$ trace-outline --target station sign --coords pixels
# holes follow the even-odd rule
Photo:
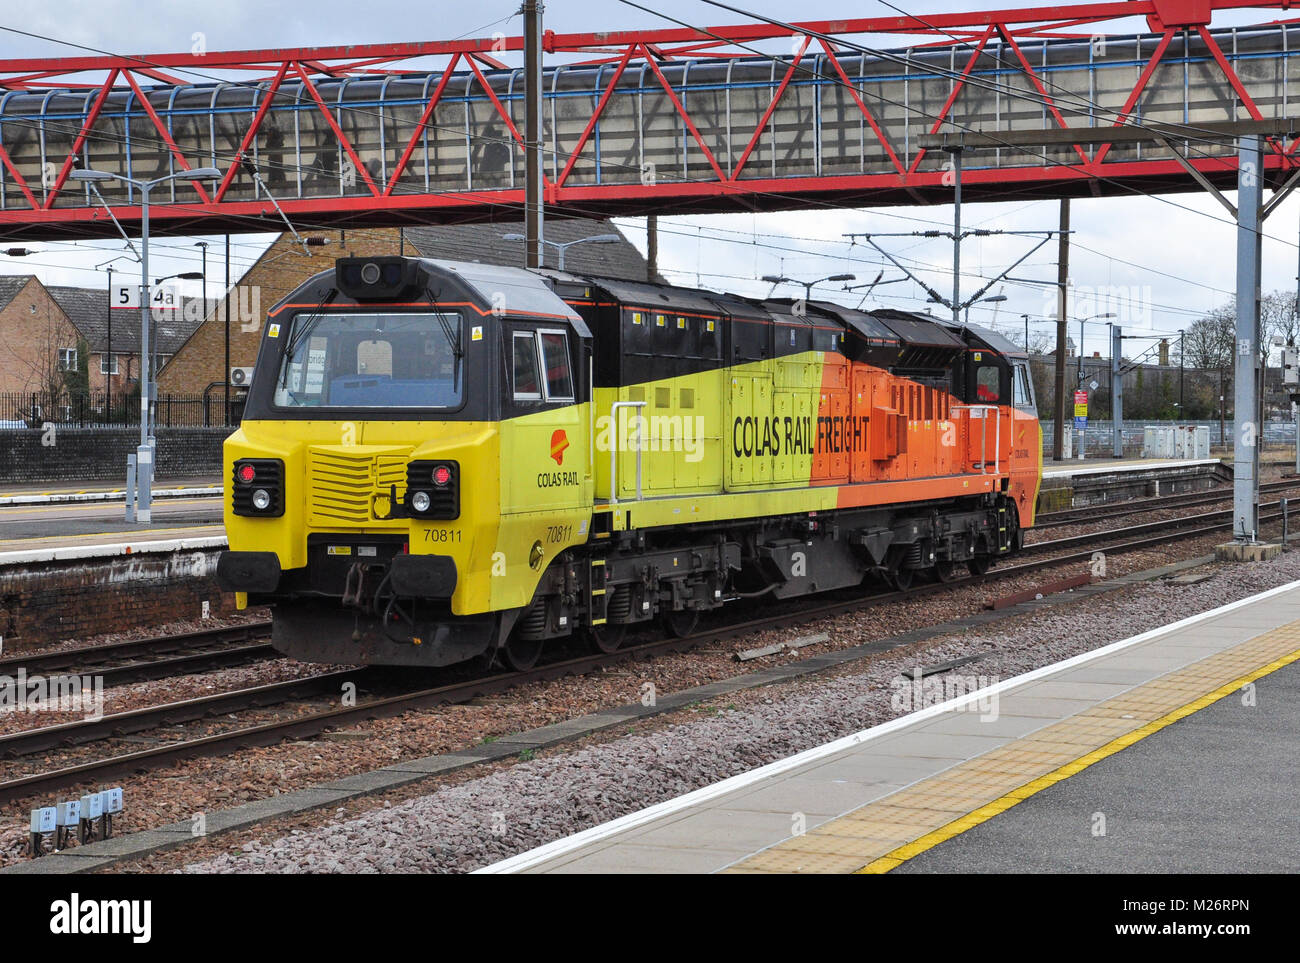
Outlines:
[[[181,294],[175,285],[165,284],[152,287],[150,294],[150,306],[153,311],[175,311],[181,306]],[[110,296],[110,306],[115,309],[140,310],[140,284],[114,284]]]
[[[1076,428],[1081,430],[1086,427],[1088,411],[1088,391],[1080,389],[1074,393],[1074,423]]]

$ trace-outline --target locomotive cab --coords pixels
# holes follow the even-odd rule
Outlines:
[[[484,265],[401,258],[344,258],[270,311],[243,424],[224,446],[232,491],[225,515],[231,550],[219,561],[219,577],[245,604],[274,603],[274,642],[281,651],[315,661],[447,664],[484,652],[506,632],[514,613],[529,602],[541,572],[559,550],[584,538],[593,495],[585,416],[590,333],[581,319],[534,276]],[[341,613],[353,621],[351,637],[336,632]]]

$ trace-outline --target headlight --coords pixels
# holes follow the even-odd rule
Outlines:
[[[241,516],[280,517],[284,512],[284,464],[280,459],[248,458],[238,460],[233,464],[231,497],[233,514]]]
[[[454,520],[460,517],[460,482],[458,461],[450,459],[418,460],[409,462],[407,466],[406,505],[411,514],[430,520]]]

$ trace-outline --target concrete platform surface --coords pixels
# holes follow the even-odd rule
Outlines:
[[[983,825],[985,834],[999,832],[1004,812],[1054,787],[1069,792],[1068,779],[1224,699],[1300,659],[1300,582],[1295,582],[924,709],[495,864],[484,872],[879,872],[892,870]],[[1275,786],[1243,774],[1220,788],[1232,792],[1245,819],[1255,794],[1280,806],[1293,826],[1300,809],[1295,792],[1281,803]],[[1256,760],[1291,758],[1285,720],[1259,720],[1253,736],[1266,742],[1254,750]],[[1146,814],[1149,821],[1165,822],[1174,846],[1198,846],[1196,831],[1184,833],[1157,809]],[[1141,858],[1152,847],[1133,845],[1131,869],[1161,871],[1170,861]],[[1164,764],[1199,770],[1203,761],[1183,755]],[[1282,850],[1259,865],[1298,867]],[[1040,865],[1060,868],[1047,850]],[[1039,849],[1052,843],[1031,839],[1025,844]],[[1237,720],[1249,729],[1255,716]]]
[[[168,525],[155,522],[151,527],[127,526],[124,522],[118,531],[78,533],[0,540],[0,565],[22,565],[61,560],[102,558],[152,551],[156,552],[224,548],[227,543],[223,524],[196,525],[180,523]],[[96,525],[102,529],[108,525]]]
[[[1019,805],[902,863],[894,872],[922,873],[969,872],[1035,873],[1056,872],[1115,873],[1294,873],[1300,865],[1300,834],[1296,833],[1300,772],[1291,762],[1300,722],[1300,661],[1258,679],[1253,692],[1223,699],[1025,800]]]
[[[1108,455],[1100,455],[1094,459],[1075,460],[1059,462],[1045,460],[1043,468],[1043,478],[1052,478],[1081,475],[1156,470],[1165,470],[1198,466],[1221,464],[1220,459],[1215,458],[1205,459],[1114,459]]]

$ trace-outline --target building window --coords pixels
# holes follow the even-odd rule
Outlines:
[[[100,375],[119,375],[119,358],[116,354],[111,356],[100,354]]]
[[[59,369],[65,371],[73,371],[77,369],[77,348],[59,348]]]

